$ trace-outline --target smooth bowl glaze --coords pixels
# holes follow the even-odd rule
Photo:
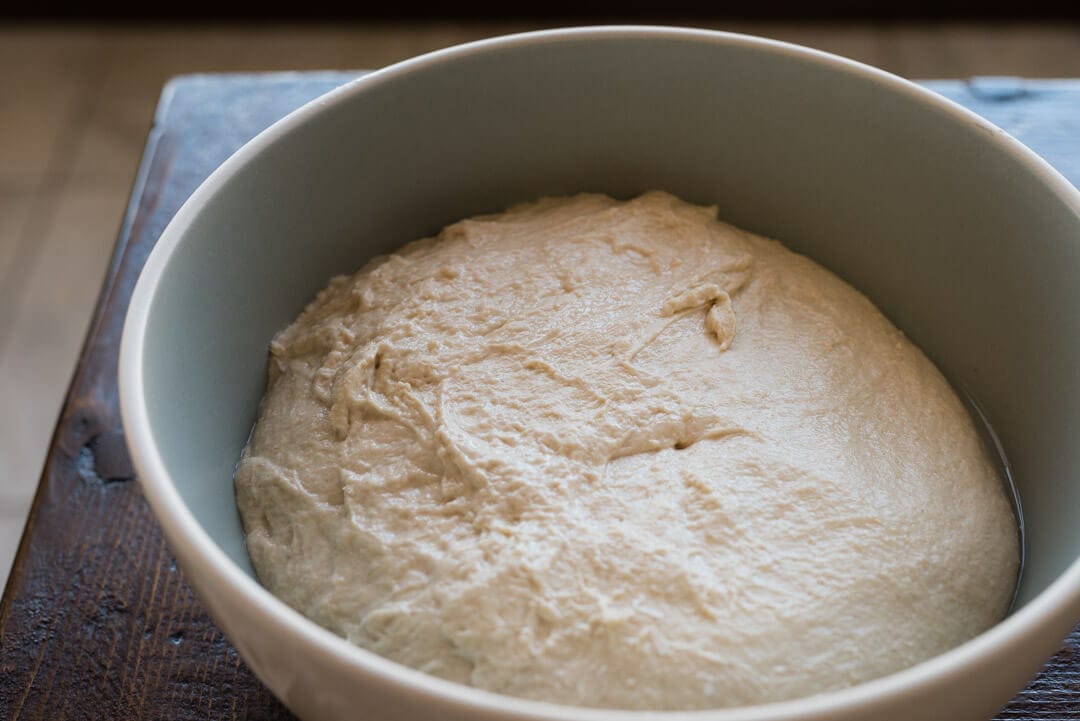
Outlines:
[[[624,198],[658,187],[692,202],[718,205],[720,217],[808,254],[862,291],[982,405],[1009,456],[1024,507],[1027,536],[1025,575],[1013,615],[974,640],[912,668],[853,688],[778,704],[658,716],[717,721],[924,718],[984,720],[1011,697],[1052,653],[1080,614],[1080,523],[1080,447],[1073,439],[1080,409],[1080,193],[1038,157],[990,123],[912,83],[846,59],[775,41],[709,31],[650,27],[600,27],[538,32],[483,41],[425,55],[365,76],[299,109],[255,138],[216,171],[178,212],[149,257],[133,296],[121,347],[120,390],[125,432],[144,490],[187,577],[250,667],[288,707],[304,719],[425,719],[572,719],[610,721],[636,714],[553,705],[505,697],[435,679],[361,650],[307,620],[268,593],[253,578],[233,497],[232,475],[264,389],[267,345],[329,278],[458,219],[545,195],[595,190]]]

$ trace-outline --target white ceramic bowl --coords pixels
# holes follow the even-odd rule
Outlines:
[[[200,187],[164,232],[134,291],[121,348],[120,389],[126,437],[145,492],[187,577],[242,657],[279,698],[304,719],[457,719],[617,719],[634,714],[559,706],[513,699],[441,681],[355,648],[286,607],[253,580],[232,495],[232,472],[263,392],[267,343],[330,277],[452,221],[543,195],[595,190],[625,197],[656,187],[691,201],[718,204],[721,217],[807,253],[864,291],[987,410],[1010,456],[1027,514],[1029,556],[1018,608],[1008,619],[959,648],[905,671],[851,689],[773,705],[664,716],[730,721],[797,719],[984,719],[1024,685],[1080,616],[1080,524],[1074,522],[1080,491],[1080,300],[1080,194],[1046,164],[991,124],[911,83],[845,59],[778,42],[706,31],[653,28],[589,28],[518,35],[440,51],[373,73],[301,108],[247,144]]]

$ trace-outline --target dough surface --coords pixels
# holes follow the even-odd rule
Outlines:
[[[1019,559],[1012,505],[964,407],[935,367],[859,293],[805,257],[716,220],[716,211],[652,191],[625,203],[596,194],[544,200],[450,225],[436,238],[417,241],[349,276],[337,277],[271,345],[269,387],[250,443],[237,469],[236,489],[251,558],[261,583],[291,606],[357,645],[436,676],[507,694],[564,704],[650,710],[727,707],[794,698],[874,679],[946,651],[1001,620],[1011,599]]]

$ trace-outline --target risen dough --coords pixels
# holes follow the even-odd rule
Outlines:
[[[1019,563],[1012,506],[964,408],[934,366],[858,292],[806,258],[716,220],[715,212],[654,191],[624,204],[598,194],[545,200],[453,225],[332,283],[272,344],[269,390],[235,480],[249,551],[260,581],[294,608],[360,646],[428,673],[506,694],[577,705],[656,710],[722,707],[785,699],[851,685],[910,666],[970,639],[1004,616]]]

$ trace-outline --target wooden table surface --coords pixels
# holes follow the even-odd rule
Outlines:
[[[0,605],[0,718],[50,721],[62,719],[288,719],[292,717],[251,674],[205,612],[177,568],[136,481],[123,439],[117,402],[116,363],[123,318],[137,275],[165,225],[198,184],[242,143],[292,109],[359,73],[182,76],[169,84],[164,91],[98,305],[50,450],[20,548]],[[970,82],[933,82],[926,85],[994,121],[1044,156],[1075,184],[1080,185],[1080,81],[1022,81],[1011,79],[982,79]],[[1080,626],[1043,670],[996,718],[1004,720],[1080,719]]]

